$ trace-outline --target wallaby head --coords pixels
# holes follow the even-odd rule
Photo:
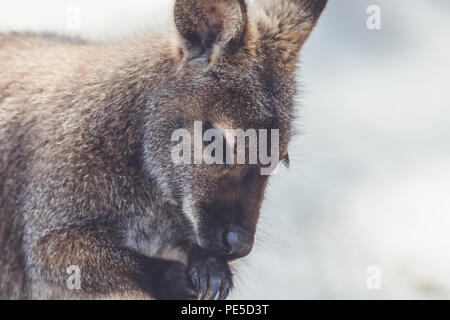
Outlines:
[[[288,144],[292,135],[292,122],[294,118],[295,73],[299,50],[313,28],[327,1],[259,1],[256,7],[250,8],[245,0],[177,0],[174,9],[178,46],[175,52],[178,73],[168,81],[163,92],[159,93],[158,105],[149,107],[148,134],[145,140],[147,144],[145,155],[148,172],[157,180],[168,199],[182,206],[183,212],[192,224],[199,245],[209,250],[236,258],[247,255],[251,250],[262,201],[268,180],[268,174],[261,174],[261,161],[249,163],[250,151],[245,157],[245,163],[223,164],[218,163],[208,164],[208,155],[203,152],[203,159],[196,163],[195,155],[198,139],[213,142],[211,137],[207,138],[208,130],[213,129],[224,137],[219,141],[224,144],[224,153],[219,155],[217,149],[209,154],[213,157],[226,158],[226,152],[238,140],[230,133],[230,129],[240,129],[247,133],[253,128],[258,135],[260,129],[268,130],[267,145],[262,145],[260,135],[256,153],[261,149],[276,150],[276,159],[287,159]],[[167,159],[180,141],[173,139],[173,132],[182,128],[188,130],[192,139],[192,149],[188,146],[187,162],[177,163]],[[243,151],[236,147],[231,151],[237,159]],[[278,130],[278,140],[271,139],[271,130]],[[250,139],[247,135],[246,152],[249,148]],[[274,143],[278,144],[278,149],[271,149]]]
[[[225,299],[233,286],[229,261],[246,256],[251,251],[262,202],[269,177],[281,159],[288,161],[288,145],[293,133],[296,67],[299,51],[315,25],[327,0],[255,0],[250,4],[244,0],[175,0],[173,26],[161,33],[154,32],[118,43],[94,44],[49,35],[27,34],[0,34],[0,298],[31,298],[148,297],[160,299]],[[79,290],[66,285],[68,267],[79,268]]]

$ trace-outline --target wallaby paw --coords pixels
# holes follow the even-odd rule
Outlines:
[[[187,268],[183,263],[174,262],[170,266],[164,273],[159,283],[156,295],[157,298],[163,300],[194,300],[198,298],[198,293],[188,276]]]
[[[227,298],[233,286],[232,275],[227,262],[218,258],[212,257],[206,257],[193,261],[188,268],[188,273],[194,287],[198,293],[198,300],[223,300]]]

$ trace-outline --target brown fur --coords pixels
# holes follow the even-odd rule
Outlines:
[[[170,160],[170,132],[181,127],[192,129],[193,121],[202,120],[221,128],[280,128],[281,157],[286,156],[294,113],[295,75],[298,52],[314,26],[325,5],[325,0],[296,0],[260,1],[255,8],[248,8],[244,0],[177,0],[174,11],[176,28],[161,34],[151,33],[115,44],[95,44],[49,35],[0,33],[0,298],[88,298],[121,297],[186,298],[191,289],[182,270],[185,264],[211,265],[211,253],[218,252],[217,233],[224,225],[237,224],[253,238],[267,180],[250,166],[175,166]],[[66,267],[77,264],[82,269],[82,292],[75,292],[65,289]],[[184,211],[187,195],[193,201],[199,223],[197,232]],[[228,275],[228,261],[214,255],[215,267],[224,278]]]

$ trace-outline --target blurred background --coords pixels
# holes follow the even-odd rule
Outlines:
[[[283,169],[272,179],[263,211],[255,249],[251,255],[239,263],[235,290],[232,299],[339,299],[450,298],[450,2],[446,0],[331,0],[318,26],[302,51],[299,77],[301,88],[298,104],[300,117],[297,126],[301,133],[291,145],[291,170]],[[165,28],[170,22],[173,2],[166,0],[0,0],[0,30],[56,31],[64,34],[79,35],[94,40],[116,40],[152,28]],[[381,11],[381,30],[371,30],[366,26],[369,5],[377,5]]]

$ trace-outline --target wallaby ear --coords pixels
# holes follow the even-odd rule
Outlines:
[[[183,40],[192,59],[204,55],[210,56],[215,51],[236,50],[243,45],[248,22],[247,19],[247,6],[245,0],[176,0],[174,11],[175,25]]]
[[[272,59],[282,66],[291,69],[297,62],[298,53],[315,26],[319,18],[327,3],[327,0],[257,0],[257,4],[256,17],[262,46],[269,59]]]

